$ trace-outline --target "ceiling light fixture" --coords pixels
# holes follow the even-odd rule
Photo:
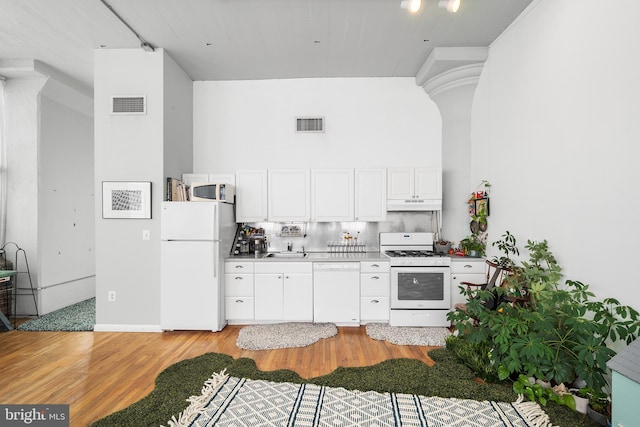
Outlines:
[[[140,36],[121,16],[114,10],[112,6],[107,3],[106,0],[100,0],[110,11],[117,18],[136,36],[141,43],[140,46],[144,51],[149,52],[154,52],[155,48],[149,43]]]
[[[401,2],[401,8],[409,10],[410,13],[416,13],[420,10],[421,6],[421,0],[404,0],[402,1]]]
[[[460,6],[461,0],[440,0],[439,3],[439,7],[444,8],[448,11],[452,13],[456,13],[458,10]]]

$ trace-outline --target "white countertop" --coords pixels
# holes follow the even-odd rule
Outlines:
[[[270,262],[308,262],[321,261],[325,262],[344,261],[389,261],[389,258],[377,252],[336,253],[320,252],[307,252],[307,256],[303,257],[296,256],[292,257],[281,256],[279,257],[269,257],[265,254],[232,256],[227,257],[225,261],[247,261]]]

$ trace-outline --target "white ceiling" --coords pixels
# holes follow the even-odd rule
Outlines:
[[[415,16],[400,8],[400,0],[105,0],[145,40],[155,47],[164,48],[193,80],[226,80],[325,77],[414,77],[434,47],[488,46],[533,0],[463,0],[459,12],[453,15],[438,6],[438,0],[423,0],[422,10]],[[74,78],[87,87],[93,87],[93,49],[138,48],[141,41],[98,0],[0,0],[0,59],[35,59]]]

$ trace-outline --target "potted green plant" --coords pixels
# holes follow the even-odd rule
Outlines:
[[[481,257],[486,255],[486,233],[478,233],[476,234],[472,234],[466,237],[460,241],[460,247],[462,248],[466,255],[474,257]]]
[[[494,256],[492,259],[493,262],[502,267],[513,270],[515,267],[515,261],[510,257],[519,255],[519,250],[516,243],[516,238],[507,230],[501,237],[501,239],[492,243],[492,247],[496,247],[504,254],[501,256]]]
[[[607,426],[611,416],[610,396],[606,393],[602,392],[593,392],[589,397],[589,404],[587,408],[587,413],[590,418],[601,426]]]
[[[607,344],[620,340],[629,343],[637,337],[640,330],[639,315],[637,311],[613,298],[597,300],[587,285],[578,281],[568,280],[562,283],[562,270],[550,250],[546,241],[539,242],[529,241],[526,247],[529,252],[529,259],[518,266],[518,279],[529,294],[529,304],[521,305],[502,303],[497,310],[490,310],[478,301],[484,294],[477,292],[478,297],[469,300],[464,311],[458,309],[449,316],[459,333],[459,337],[474,342],[487,342],[491,348],[491,361],[497,369],[500,380],[515,378],[520,374],[554,382],[570,384],[577,376],[586,382],[586,386],[594,390],[606,390],[608,374],[606,363],[616,352]]]

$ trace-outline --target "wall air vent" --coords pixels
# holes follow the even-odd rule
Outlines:
[[[296,117],[296,132],[301,133],[321,133],[325,131],[324,117]]]
[[[146,96],[142,95],[138,95],[136,96],[112,96],[112,108],[111,113],[120,115],[125,114],[146,114]]]

